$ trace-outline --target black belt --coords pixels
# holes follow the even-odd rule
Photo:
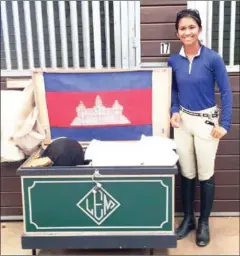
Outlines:
[[[218,117],[218,109],[217,111],[216,109],[214,114],[200,113],[193,112],[185,109],[181,107],[180,108],[183,112],[188,114],[191,115],[201,117],[209,117],[207,118],[212,117],[212,118],[214,117]]]

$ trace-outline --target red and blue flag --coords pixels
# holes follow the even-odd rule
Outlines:
[[[136,140],[140,139],[141,135],[152,136],[152,71],[144,71],[119,72],[79,73],[43,73],[50,128],[52,139],[63,136],[75,139],[81,141],[91,141],[92,139],[107,140]]]

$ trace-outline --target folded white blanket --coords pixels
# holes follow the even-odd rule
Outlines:
[[[91,141],[85,152],[85,160],[92,160],[91,165],[94,166],[160,166],[174,166],[177,162],[179,158],[174,150],[176,147],[174,141],[166,137],[151,136],[147,137],[143,135],[140,141],[122,142],[111,142],[95,140]]]

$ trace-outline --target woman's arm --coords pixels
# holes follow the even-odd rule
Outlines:
[[[179,106],[178,91],[176,81],[175,75],[173,69],[172,62],[171,64],[171,59],[169,58],[168,62],[168,66],[172,68],[172,81],[171,98],[171,114],[178,113],[179,111]]]
[[[216,53],[213,58],[213,71],[220,91],[221,97],[222,112],[221,121],[221,126],[227,131],[229,131],[231,126],[232,116],[232,91],[228,76],[228,74],[223,60],[220,55]]]

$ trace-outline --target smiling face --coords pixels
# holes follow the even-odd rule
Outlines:
[[[185,46],[189,46],[198,43],[198,38],[201,31],[201,29],[193,18],[189,17],[185,17],[181,18],[178,24],[178,28],[177,35],[178,37]]]

